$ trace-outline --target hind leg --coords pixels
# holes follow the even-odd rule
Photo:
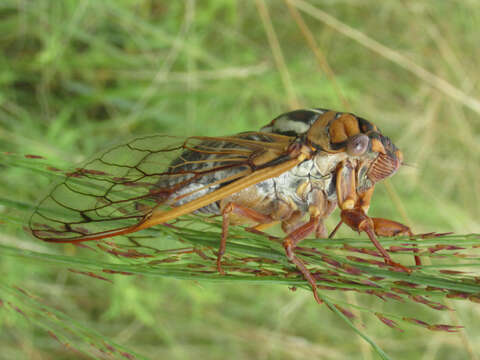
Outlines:
[[[274,222],[270,216],[262,214],[257,211],[242,205],[237,204],[233,202],[230,202],[223,208],[222,213],[222,232],[220,244],[217,255],[217,269],[220,274],[224,275],[225,273],[221,265],[221,261],[226,249],[226,242],[228,235],[228,230],[230,225],[231,215],[236,215],[242,218],[250,220],[258,224],[268,224]]]

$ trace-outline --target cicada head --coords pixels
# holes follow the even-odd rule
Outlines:
[[[359,122],[359,133],[350,137],[346,141],[346,150],[347,154],[357,159],[357,166],[356,170],[357,178],[357,188],[361,193],[378,182],[393,175],[402,164],[403,156],[402,152],[398,149],[388,137],[383,135],[378,128],[361,118],[357,118]]]
[[[401,165],[403,156],[400,150],[391,142],[389,138],[379,133],[368,134],[369,145],[367,150],[358,163],[357,172],[357,186],[359,189],[366,190],[376,183],[384,179],[393,175]]]

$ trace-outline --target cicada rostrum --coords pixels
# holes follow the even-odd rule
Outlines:
[[[225,251],[229,225],[250,223],[259,226],[280,222],[286,236],[282,242],[287,256],[309,282],[318,301],[315,279],[295,253],[296,244],[313,233],[318,237],[325,237],[324,221],[338,205],[341,210],[341,221],[357,231],[365,232],[388,264],[408,272],[406,267],[394,262],[375,237],[411,233],[409,228],[399,223],[381,218],[371,218],[367,214],[376,183],[394,174],[402,163],[402,152],[370,122],[353,114],[322,109],[295,110],[281,115],[257,132],[246,132],[226,137],[189,137],[185,139],[159,135],[144,137],[112,148],[80,169],[72,172],[41,202],[30,219],[30,228],[33,235],[45,241],[58,242],[75,242],[100,239],[127,234],[168,222],[178,217],[192,212],[219,215],[223,220],[222,233],[217,258],[217,270],[223,274],[221,259]]]

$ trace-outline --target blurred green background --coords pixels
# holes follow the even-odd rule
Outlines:
[[[155,133],[216,136],[258,129],[280,113],[299,107],[320,107],[349,111],[371,120],[402,149],[407,163],[392,179],[389,187],[378,185],[369,214],[407,222],[415,232],[437,231],[480,232],[480,136],[479,47],[480,1],[415,1],[333,0],[283,1],[223,0],[197,1],[113,0],[93,1],[3,0],[0,5],[0,152],[42,155],[53,165],[73,167],[107,146],[141,135]],[[150,359],[378,359],[378,355],[329,309],[316,304],[309,291],[290,292],[287,287],[203,283],[175,279],[119,277],[112,283],[74,274],[61,267],[0,254],[1,285],[23,287],[89,329]],[[372,316],[357,324],[394,359],[479,359],[480,347],[479,306],[459,303],[454,312],[420,314],[441,323],[461,323],[467,328],[460,334],[436,333],[413,327],[402,333],[388,328]],[[0,163],[0,244],[43,252],[72,252],[70,247],[40,243],[25,233],[22,223],[32,205],[48,190],[51,178],[31,170],[27,159]],[[77,359],[90,358],[62,345],[33,324],[0,308],[0,359]],[[386,306],[382,300],[355,299],[348,295],[347,301],[360,301],[378,310]],[[338,217],[336,212],[328,224],[331,229]],[[98,353],[97,358],[112,358]]]

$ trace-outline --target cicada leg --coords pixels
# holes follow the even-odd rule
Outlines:
[[[341,211],[341,217],[342,221],[355,230],[360,232],[363,231],[367,234],[371,241],[383,257],[386,264],[396,267],[406,272],[410,273],[412,270],[398,263],[394,262],[381,244],[380,244],[375,235],[386,236],[393,236],[399,234],[404,230],[409,228],[399,223],[385,219],[375,218],[369,218],[362,209],[356,208],[354,209],[345,209]]]
[[[330,236],[331,238],[343,222],[354,230],[359,232],[363,231],[367,234],[371,241],[380,253],[384,259],[385,263],[400,269],[406,272],[411,272],[412,270],[400,264],[393,261],[388,253],[378,241],[375,235],[386,236],[392,236],[404,233],[411,235],[412,234],[409,228],[397,222],[379,218],[371,218],[366,214],[369,208],[371,198],[374,190],[374,186],[359,195],[356,190],[356,176],[354,166],[347,161],[342,164],[337,171],[337,182],[336,186],[338,203],[341,210],[341,220]],[[415,255],[415,261],[417,265],[421,263],[418,255]]]
[[[231,202],[224,207],[222,211],[222,231],[221,240],[217,255],[217,269],[220,274],[225,275],[225,273],[221,265],[221,261],[226,249],[226,242],[228,235],[228,230],[230,223],[230,219],[232,214],[238,215],[240,217],[248,219],[258,224],[268,224],[274,222],[270,216],[262,214],[250,208]]]
[[[407,226],[395,221],[382,218],[371,218],[373,222],[374,226],[374,231],[377,236],[386,236],[388,237],[400,235],[404,235],[413,236],[411,229]],[[415,263],[417,266],[421,266],[422,264],[420,257],[418,255],[414,255]],[[418,249],[414,249],[414,253],[418,253]]]
[[[283,245],[285,249],[287,257],[291,262],[295,264],[297,268],[303,275],[310,285],[311,285],[315,300],[320,304],[324,302],[318,297],[316,282],[314,278],[303,262],[295,255],[294,250],[298,243],[312,233],[317,230],[317,229],[321,223],[321,216],[311,216],[309,221],[296,229],[289,234],[283,241]]]
[[[267,229],[274,225],[278,224],[280,222],[278,221],[274,221],[266,223],[261,223],[251,228],[250,229],[254,231],[262,232]]]
[[[373,222],[373,226],[375,235],[380,236],[387,236],[406,235],[413,236],[413,234],[410,229],[410,228],[400,223],[391,220],[380,218],[370,218]],[[328,237],[332,238],[340,227],[344,222],[343,220],[340,220]],[[414,255],[415,264],[420,267],[422,264],[420,256]],[[418,253],[418,249],[414,249],[414,253]],[[412,245],[416,248],[416,244]]]
[[[336,233],[343,223],[343,220],[340,220],[338,223],[329,235],[328,238],[333,238]]]

